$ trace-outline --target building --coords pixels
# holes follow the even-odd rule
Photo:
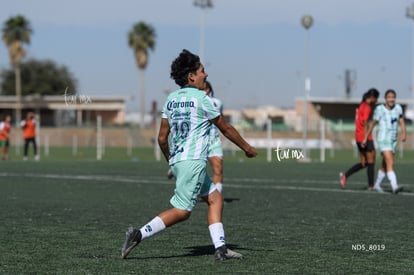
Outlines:
[[[33,111],[40,115],[41,122],[42,126],[88,126],[96,123],[96,116],[101,115],[103,125],[121,125],[125,123],[126,105],[125,105],[127,97],[98,97],[78,95],[64,95],[60,96],[28,96],[22,97],[21,104],[22,119],[28,111]],[[16,96],[0,96],[0,115],[12,114],[15,119],[16,101]]]

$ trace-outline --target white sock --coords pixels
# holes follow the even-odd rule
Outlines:
[[[394,171],[389,171],[388,173],[387,171],[387,176],[390,181],[391,186],[393,191],[397,189],[398,187],[396,175]]]
[[[140,240],[143,240],[152,236],[164,230],[166,227],[164,223],[161,218],[157,216],[144,226],[140,229],[141,235],[142,233],[142,239]]]
[[[215,248],[217,248],[223,246],[225,243],[224,231],[223,224],[221,223],[214,223],[209,226],[210,235]]]
[[[378,170],[377,178],[375,183],[374,188],[380,188],[380,186],[382,182],[386,175],[382,170]]]
[[[222,194],[222,191],[223,187],[222,183],[218,182],[219,183],[214,183],[215,186],[218,191]]]

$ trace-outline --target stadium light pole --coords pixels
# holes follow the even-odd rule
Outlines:
[[[213,5],[212,0],[194,0],[193,4],[197,7],[200,7],[202,10],[200,22],[200,43],[199,56],[201,61],[204,62],[204,57],[205,37],[205,13],[204,11],[209,8],[213,8]]]
[[[412,50],[411,48],[412,54],[412,82],[411,87],[412,97],[412,101],[411,106],[413,114],[414,112],[414,27],[412,27],[412,46],[411,44]],[[411,7],[407,7],[406,10],[406,14],[407,18],[412,19],[414,19],[414,2]],[[414,120],[412,120],[412,137],[411,148],[414,149]]]
[[[309,56],[308,52],[309,44],[309,33],[308,31],[313,24],[313,17],[309,15],[304,15],[301,19],[301,25],[305,28],[306,32],[305,36],[304,59],[304,74],[305,80],[304,87],[305,93],[304,98],[303,121],[303,146],[302,150],[303,150],[304,159],[306,160],[308,159],[307,146],[307,128],[308,104],[311,87],[311,80],[309,74]]]

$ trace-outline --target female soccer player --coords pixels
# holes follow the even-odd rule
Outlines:
[[[381,167],[378,172],[377,178],[373,189],[378,192],[383,192],[380,185],[386,175],[390,181],[392,189],[392,193],[396,194],[404,189],[398,186],[397,179],[394,169],[394,155],[398,141],[398,126],[401,125],[401,141],[405,143],[406,137],[406,130],[403,113],[402,105],[396,104],[396,92],[391,89],[386,91],[385,96],[385,104],[380,105],[375,109],[373,119],[364,138],[363,144],[367,146],[367,140],[376,124],[379,123],[379,127],[377,137],[377,142],[383,158]]]
[[[372,108],[376,103],[379,97],[379,93],[377,89],[371,88],[364,94],[361,102],[356,110],[355,125],[355,138],[356,144],[358,148],[360,156],[360,162],[354,165],[350,168],[344,173],[340,172],[340,183],[342,188],[345,188],[347,180],[351,175],[357,172],[362,169],[367,167],[368,185],[368,190],[373,190],[374,182],[375,149],[372,137],[372,135],[367,135],[367,141],[366,146],[362,146],[362,142],[364,141],[365,133],[367,133],[369,123],[372,113]]]
[[[251,158],[257,155],[256,149],[248,144],[240,135],[235,128],[226,122],[221,114],[215,109],[211,100],[203,90],[207,76],[199,57],[184,49],[171,65],[171,76],[180,88],[169,95],[163,109],[162,117],[158,139],[158,143],[176,178],[176,188],[170,202],[173,207],[162,212],[138,230],[131,226],[126,233],[126,238],[121,250],[121,257],[124,258],[143,240],[163,231],[165,228],[188,219],[200,196],[208,203],[208,227],[211,239],[215,248],[215,259],[220,260],[243,257],[242,255],[227,248],[222,221],[223,199],[206,173],[207,152],[210,139],[208,135],[212,123],[217,126],[224,135],[244,151],[247,157]]]

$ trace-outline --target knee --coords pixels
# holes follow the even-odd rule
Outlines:
[[[166,225],[166,226],[170,226],[179,222],[182,222],[188,219],[191,215],[191,211],[183,210],[179,209],[175,209],[173,216],[167,215],[165,219],[164,219],[161,214],[160,216],[164,221]]]
[[[209,206],[215,206],[222,207],[223,203],[224,200],[222,195],[221,194],[218,190],[213,191],[208,197],[208,201],[207,202]]]

